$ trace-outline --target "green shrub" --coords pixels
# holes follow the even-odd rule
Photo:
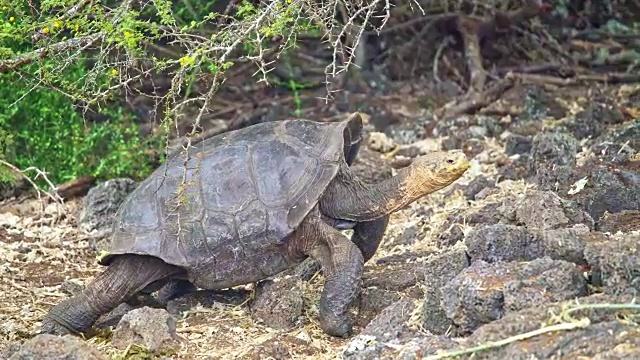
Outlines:
[[[145,154],[145,150],[152,146],[153,142],[142,142],[138,135],[138,129],[131,114],[126,112],[120,107],[105,107],[99,111],[109,120],[102,122],[90,122],[83,119],[81,110],[76,107],[70,98],[54,90],[43,87],[32,88],[26,85],[16,73],[0,74],[0,155],[4,160],[22,168],[34,166],[46,171],[51,181],[57,184],[85,175],[92,175],[100,179],[122,176],[128,176],[138,179],[144,177],[151,171],[152,161]],[[76,65],[60,77],[70,84],[80,80],[85,72],[82,65]],[[38,71],[42,64],[35,64],[26,71]],[[6,171],[0,171],[4,174],[7,181]]]

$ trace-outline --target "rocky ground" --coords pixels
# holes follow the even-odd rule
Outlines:
[[[362,176],[371,182],[391,175],[414,156],[435,149],[462,148],[472,160],[472,168],[456,183],[393,215],[380,250],[365,266],[362,291],[354,306],[355,334],[343,340],[323,335],[317,323],[317,303],[324,279],[310,263],[259,284],[221,292],[200,291],[171,301],[165,306],[142,303],[134,309],[125,304],[100,320],[97,332],[86,339],[37,335],[41,321],[51,306],[72,295],[101,270],[94,260],[108,233],[109,216],[136,183],[120,178],[98,185],[83,199],[68,201],[61,210],[52,205],[41,212],[34,202],[6,201],[0,211],[0,293],[4,303],[0,310],[0,358],[5,359],[282,359],[287,358],[332,359],[414,358],[443,359],[458,354],[460,359],[640,359],[640,212],[640,86],[547,89],[530,85],[517,85],[482,113],[439,122],[409,93],[390,101],[373,98],[363,111],[368,119],[368,145],[355,165]],[[49,222],[60,211],[56,224]],[[380,118],[397,119],[386,123]]]

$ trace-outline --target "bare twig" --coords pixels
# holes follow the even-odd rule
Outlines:
[[[489,88],[481,92],[469,94],[460,100],[455,100],[446,104],[435,111],[436,115],[445,119],[451,118],[463,114],[475,112],[497,100],[506,91],[513,86],[514,77],[508,74],[505,78],[492,84]]]
[[[513,76],[519,78],[524,83],[547,84],[557,86],[571,86],[591,82],[616,83],[633,83],[640,82],[640,74],[616,73],[611,73],[599,74],[595,73],[589,74],[580,74],[573,77],[565,78],[547,75],[519,73],[513,72]]]
[[[483,58],[481,52],[479,35],[481,24],[478,23],[473,19],[461,16],[458,20],[458,27],[464,42],[466,61],[469,73],[469,86],[467,95],[471,97],[474,93],[479,93],[483,91],[487,76],[486,71],[483,66]]]
[[[588,317],[584,317],[578,320],[573,318],[571,314],[578,311],[591,309],[614,310],[640,310],[640,304],[632,303],[614,304],[581,304],[564,306],[561,313],[558,315],[551,314],[550,322],[557,322],[553,324],[534,330],[509,337],[501,340],[489,342],[472,347],[458,350],[449,351],[445,351],[438,354],[425,357],[424,359],[435,360],[458,357],[462,355],[473,354],[493,349],[553,332],[562,331],[567,331],[586,328],[591,325],[591,321]]]
[[[499,29],[510,27],[512,24],[526,20],[539,14],[544,9],[538,0],[528,0],[523,7],[508,14],[498,14],[486,21],[479,21],[478,19],[463,15],[458,15],[456,23],[459,32],[463,38],[464,44],[465,57],[469,75],[469,85],[466,95],[445,105],[436,111],[438,115],[448,118],[470,112],[474,112],[497,100],[506,90],[512,86],[514,77],[508,74],[504,79],[498,80],[497,84],[485,91],[485,86],[488,74],[483,65],[483,59],[480,46],[480,41],[496,35]]]
[[[326,67],[326,72],[327,96],[324,100],[328,102],[332,92],[338,91],[331,89],[330,85],[335,78],[339,75],[344,72],[353,64],[356,53],[355,49],[357,48],[363,35],[365,27],[376,10],[377,5],[382,1],[384,1],[384,15],[382,15],[382,24],[376,30],[380,31],[390,17],[390,5],[388,0],[372,0],[369,4],[358,9],[348,18],[340,31],[336,36],[332,36],[331,32],[328,32],[329,37],[329,41],[333,49],[332,57],[333,61]],[[350,34],[350,30],[354,28],[358,29],[357,34],[350,37],[350,43],[345,48],[342,43],[342,38]],[[355,24],[356,19],[364,14],[364,22],[359,26]],[[343,54],[342,50],[347,50],[348,55],[340,61],[338,59],[339,54]]]
[[[501,347],[512,343],[524,340],[548,333],[560,331],[566,331],[581,328],[585,328],[591,324],[590,320],[588,318],[584,318],[576,322],[563,323],[545,327],[521,334],[516,335],[502,340],[491,342],[474,347],[465,349],[445,352],[435,355],[425,357],[426,360],[436,360],[448,358],[454,358],[461,355],[470,354]]]
[[[56,186],[49,180],[45,172],[37,168],[32,166],[22,170],[18,168],[14,165],[10,163],[0,159],[0,164],[1,164],[20,174],[31,184],[38,193],[38,198],[43,192],[50,199],[55,202],[63,203],[63,199],[58,195]],[[46,191],[41,188],[33,181],[40,177],[48,184],[51,189],[50,191]],[[32,171],[37,172],[33,180],[28,176],[27,177],[26,173]]]
[[[95,177],[91,176],[83,176],[62,184],[57,187],[57,191],[60,197],[64,199],[68,199],[74,197],[82,196],[87,193],[90,188],[95,184]]]
[[[386,34],[406,29],[425,22],[430,22],[430,25],[425,26],[430,26],[439,22],[452,20],[458,17],[458,14],[452,13],[444,13],[446,14],[428,15],[409,20],[405,22],[376,31],[367,31],[367,34],[372,34],[376,33],[380,35]]]
[[[43,58],[51,54],[56,54],[92,45],[97,41],[103,39],[106,34],[104,33],[97,33],[79,38],[74,38],[49,45],[16,57],[8,60],[4,60],[0,61],[0,73],[1,73],[21,67]]]
[[[453,41],[450,36],[446,36],[443,40],[438,47],[434,56],[433,69],[433,76],[435,80],[439,83],[442,82],[438,74],[439,63],[439,59],[444,48],[452,43]]]
[[[1,159],[0,160],[0,165],[3,165],[8,168],[19,174],[36,190],[38,200],[42,206],[42,211],[45,211],[45,199],[43,198],[43,194],[47,198],[55,203],[59,214],[61,213],[60,206],[64,203],[64,199],[58,194],[58,189],[48,178],[45,172],[33,166],[23,169],[19,169],[14,165]],[[49,192],[43,189],[34,181],[41,177],[50,188]],[[36,174],[32,180],[27,174],[29,172],[35,172]],[[55,223],[57,219],[56,215],[51,221]]]
[[[107,37],[107,32],[99,32],[85,36],[65,40],[45,46],[30,52],[23,54],[11,59],[0,61],[0,74],[10,70],[14,70],[18,68],[32,63],[40,59],[67,51],[76,50],[86,50],[89,46],[99,43]],[[130,8],[133,0],[127,0],[120,5],[116,14],[111,21],[114,25],[120,22]],[[81,1],[65,13],[65,17],[70,17],[76,14],[83,6],[85,2]]]

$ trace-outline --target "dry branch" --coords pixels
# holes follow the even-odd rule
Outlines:
[[[493,84],[487,89],[481,92],[476,92],[468,94],[460,100],[454,101],[447,104],[436,110],[435,114],[439,117],[444,119],[448,119],[462,114],[473,113],[489,105],[500,98],[504,93],[514,85],[514,77],[509,74],[504,78],[498,81]]]
[[[106,36],[106,33],[98,33],[78,38],[74,38],[49,45],[21,55],[11,59],[0,61],[0,74],[32,63],[37,60],[42,59],[53,54],[57,54],[72,50],[80,49],[92,45]]]
[[[46,210],[46,204],[50,201],[54,204],[57,212],[51,219],[50,217],[51,224],[56,223],[62,214],[61,205],[64,204],[64,199],[60,195],[57,188],[50,180],[45,172],[33,166],[24,169],[20,169],[14,165],[10,163],[0,159],[0,166],[4,166],[8,168],[13,172],[18,174],[28,182],[36,192],[41,208],[43,212]],[[45,183],[50,187],[49,191],[44,190],[34,181],[41,177]],[[36,174],[33,179],[26,174],[30,172],[35,172]]]
[[[57,191],[60,197],[64,199],[69,199],[71,198],[84,196],[95,183],[96,179],[92,176],[84,176],[67,182],[62,184],[57,187]]]
[[[524,83],[532,83],[544,85],[565,86],[569,86],[578,85],[590,82],[615,83],[633,83],[640,82],[640,74],[630,73],[615,73],[593,74],[580,74],[573,77],[563,78],[555,76],[535,74],[517,73],[513,72],[513,76],[519,78]]]
[[[465,49],[465,56],[469,74],[469,85],[467,95],[468,97],[472,97],[476,94],[480,94],[483,90],[485,85],[487,75],[483,65],[483,60],[480,43],[480,33],[481,25],[477,23],[471,18],[460,16],[458,19],[458,28],[462,36]]]
[[[493,38],[502,30],[510,27],[515,24],[523,22],[537,16],[546,9],[539,0],[528,0],[523,7],[507,14],[499,13],[487,20],[483,21],[461,14],[455,18],[455,25],[463,40],[465,56],[469,77],[469,85],[466,95],[449,103],[439,109],[435,112],[446,119],[466,113],[477,111],[495,101],[509,88],[513,85],[512,77],[508,76],[498,81],[496,85],[485,91],[485,87],[487,79],[487,72],[483,65],[483,58],[481,50],[481,41]]]

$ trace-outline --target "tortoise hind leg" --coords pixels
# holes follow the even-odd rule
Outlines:
[[[116,257],[106,270],[95,278],[80,294],[64,301],[50,309],[42,324],[42,332],[59,335],[87,332],[101,315],[110,311],[153,282],[164,279],[181,276],[184,271],[176,266],[170,265],[155,257],[135,255],[121,255]]]
[[[352,323],[347,314],[349,306],[356,297],[360,288],[362,270],[364,261],[361,253],[357,246],[339,231],[319,220],[308,218],[302,225],[302,236],[297,237],[300,242],[306,239],[314,239],[302,245],[308,248],[305,252],[321,264],[325,281],[319,304],[319,318],[321,328],[329,335],[341,337],[349,335],[352,329]]]

